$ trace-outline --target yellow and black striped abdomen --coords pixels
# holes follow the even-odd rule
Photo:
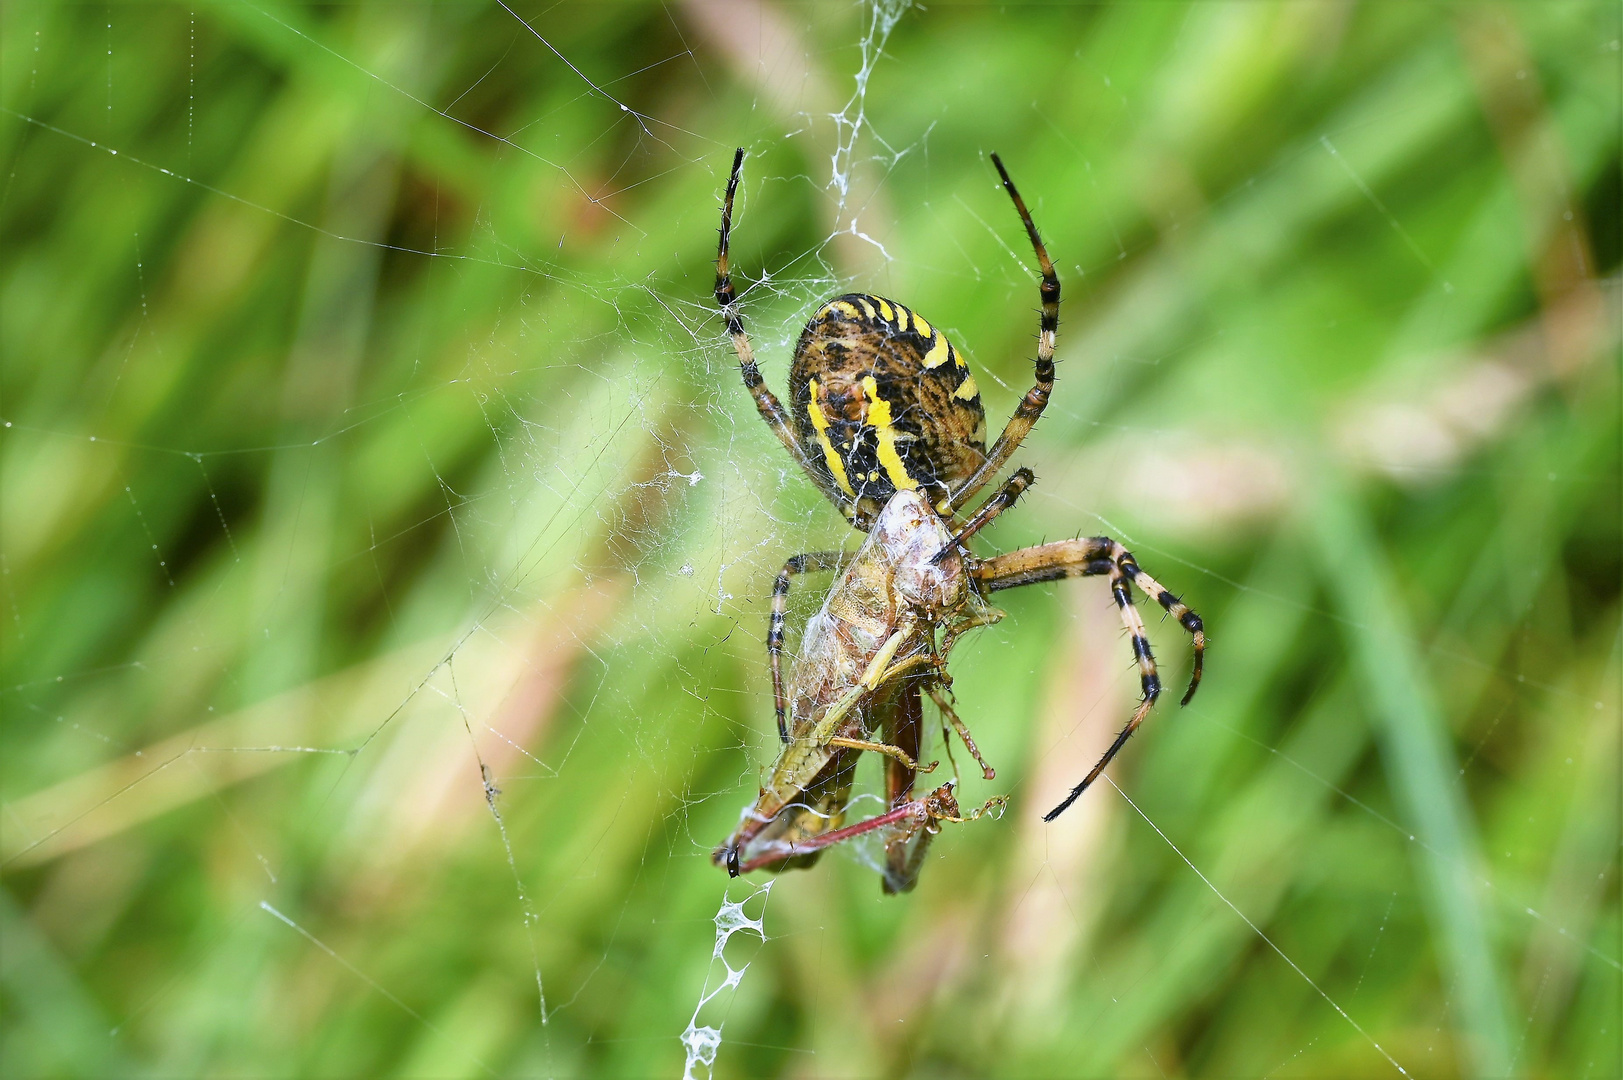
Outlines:
[[[977,386],[964,358],[940,331],[907,308],[881,297],[850,293],[827,302],[810,318],[798,342],[790,372],[792,422],[798,439],[814,467],[843,498],[842,509],[858,528],[867,529],[879,510],[898,489],[924,489],[934,504],[973,472],[985,458],[985,417]]]

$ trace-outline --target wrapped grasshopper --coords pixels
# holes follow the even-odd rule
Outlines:
[[[787,738],[756,799],[714,859],[735,875],[754,869],[810,865],[824,847],[886,827],[886,891],[910,889],[925,846],[942,821],[962,821],[949,783],[924,800],[912,799],[914,776],[937,767],[917,765],[922,733],[921,692],[933,692],[952,716],[939,690],[945,685],[945,656],[958,632],[1000,617],[980,602],[940,517],[919,494],[899,491],[881,512],[866,541],[839,576],[819,612],[810,619],[788,681],[791,719]],[[889,812],[857,825],[841,829],[857,758],[863,750],[885,756]],[[960,733],[978,760],[979,754],[960,722]],[[937,650],[936,628],[947,628],[942,648]]]

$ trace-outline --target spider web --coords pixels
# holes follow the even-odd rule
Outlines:
[[[439,1075],[999,1073],[1606,1074],[1616,1067],[1623,927],[1617,917],[1618,666],[1616,562],[1575,523],[1616,489],[1616,261],[1507,258],[1505,245],[1599,247],[1584,218],[1616,169],[1618,19],[1604,4],[1557,4],[1549,21],[1428,23],[1399,63],[1360,72],[1379,33],[1336,4],[1196,5],[1125,30],[1126,15],[928,10],[893,1],[820,9],[694,1],[631,16],[567,7],[293,9],[268,4],[8,10],[4,81],[7,352],[4,421],[6,638],[3,919],[8,1071],[24,1074],[265,1070]],[[1057,396],[1020,460],[1037,466],[1038,488],[987,540],[1004,550],[1064,535],[1109,533],[1205,615],[1214,638],[1209,684],[1182,715],[1165,702],[1106,783],[1051,827],[1037,819],[1096,757],[1130,708],[1135,679],[1109,598],[1090,581],[1008,597],[1009,618],[959,647],[954,693],[1000,778],[966,781],[965,805],[1011,793],[1010,814],[939,836],[916,895],[881,899],[863,843],[752,892],[708,864],[776,749],[763,649],[771,578],[788,555],[857,544],[784,458],[745,394],[709,295],[718,195],[737,144],[749,151],[734,229],[735,282],[769,382],[778,388],[806,311],[848,288],[896,296],[923,311],[972,357],[996,425],[1028,386],[1035,270],[984,153],[1002,149],[1066,278]],[[1282,34],[1274,69],[1365,86],[1244,131],[1267,147],[1199,172],[1206,136],[1246,110],[1240,59]],[[1451,497],[1496,531],[1459,575],[1396,554]],[[1419,148],[1475,140],[1512,163],[1416,182]],[[1327,284],[1357,271],[1344,249],[1383,243],[1403,297]],[[1187,645],[1150,620],[1168,685],[1187,673]],[[1290,332],[1235,299],[1249,288],[1289,300]],[[1294,348],[1361,365],[1334,377],[1274,360]],[[147,75],[161,55],[182,60],[159,103]],[[1335,400],[1307,427],[1278,416],[1318,395]],[[55,264],[83,241],[83,292]],[[868,766],[851,819],[882,805]],[[796,582],[796,624],[826,586]],[[1365,486],[1401,507],[1388,518],[1366,508]]]

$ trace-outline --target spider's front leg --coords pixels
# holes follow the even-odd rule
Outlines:
[[[1177,597],[1140,569],[1132,553],[1107,536],[1048,543],[979,562],[972,571],[973,578],[988,592],[1070,577],[1105,575],[1110,578],[1112,593],[1129,634],[1141,677],[1142,699],[1130,720],[1092,770],[1057,807],[1045,815],[1045,820],[1054,820],[1090,786],[1137,729],[1160,694],[1161,685],[1144,625],[1133,603],[1129,585],[1135,585],[1172,615],[1193,637],[1193,655],[1190,684],[1180,704],[1188,704],[1202,678],[1205,643],[1203,620]]]
[[[968,555],[967,540],[982,530],[1006,510],[1013,506],[1020,497],[1035,481],[1034,473],[1028,468],[1022,467],[1016,471],[994,495],[990,497],[940,551],[934,555],[932,561],[939,565],[954,551],[960,551]]]
[[[714,295],[723,316],[740,364],[741,375],[763,418],[794,459],[810,472],[809,465],[789,426],[787,415],[779,400],[765,384],[754,356],[752,344],[743,324],[730,274],[730,241],[734,200],[740,180],[745,151],[741,146],[736,152],[725,196],[719,236]]]
[[[1023,200],[999,158],[994,154],[992,160],[1026,230],[1039,266],[1041,310],[1037,354],[1034,365],[1035,381],[976,471],[949,495],[942,510],[948,513],[965,503],[986,484],[999,474],[1044,412],[1051,396],[1055,378],[1055,350],[1061,287],[1052,261]]]
[[[789,454],[819,489],[844,512],[849,512],[847,503],[812,466],[791,428],[786,410],[764,381],[753,352],[753,346],[745,328],[730,274],[730,242],[734,201],[740,180],[745,151],[741,146],[736,152],[725,194],[719,236],[714,293],[738,359],[743,380],[754,400],[759,413]]]

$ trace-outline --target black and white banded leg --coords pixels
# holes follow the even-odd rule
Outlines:
[[[826,551],[801,554],[789,559],[784,565],[774,583],[768,637],[768,649],[777,724],[781,741],[787,743],[790,739],[787,721],[788,706],[782,673],[781,657],[785,635],[785,611],[792,576],[803,573],[836,570],[843,553]]]
[[[1034,482],[1034,475],[1030,469],[1022,467],[1016,471],[1002,487],[987,500],[931,561],[939,563],[952,551],[962,549],[966,541],[986,527],[998,516],[1013,505]]]
[[[1204,627],[1201,618],[1139,567],[1132,553],[1107,536],[1055,542],[1024,549],[975,564],[971,574],[987,592],[1073,577],[1105,575],[1110,579],[1112,594],[1130,637],[1141,680],[1142,698],[1129,721],[1097,764],[1057,807],[1044,816],[1051,821],[1065,810],[1093,783],[1143,721],[1160,694],[1161,684],[1142,619],[1132,601],[1130,585],[1134,585],[1163,607],[1193,638],[1192,680],[1180,704],[1188,704],[1201,680],[1205,645]]]

